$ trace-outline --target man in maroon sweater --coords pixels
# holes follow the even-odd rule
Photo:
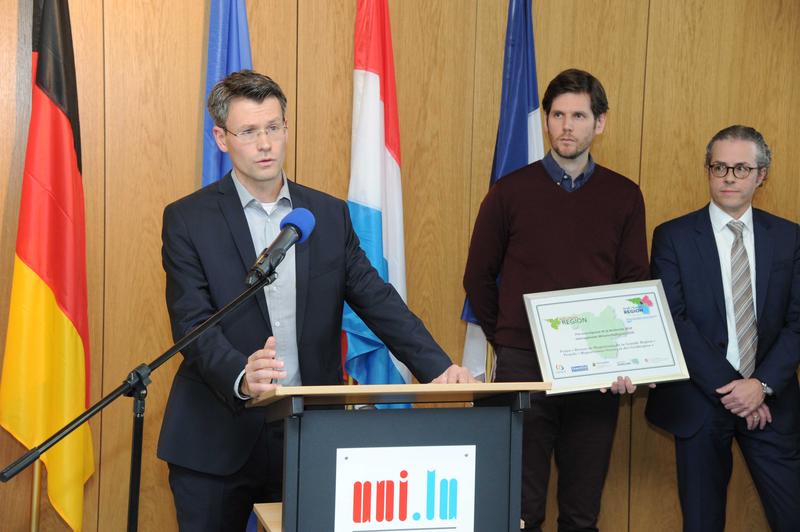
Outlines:
[[[551,151],[543,159],[503,177],[488,193],[481,206],[473,231],[463,285],[487,338],[493,344],[497,356],[495,381],[541,381],[541,374],[523,302],[522,294],[644,280],[648,278],[644,204],[640,189],[633,181],[595,163],[589,153],[592,140],[604,130],[608,105],[602,84],[591,74],[575,69],[562,72],[550,83],[542,101]],[[591,392],[554,396],[533,395],[532,408],[525,416],[523,446],[522,516],[526,530],[540,530],[544,518],[551,457],[554,452],[559,475],[558,479],[559,532],[596,530],[603,485],[607,472],[618,413],[618,394],[635,390],[628,378],[620,377],[609,386],[613,394]]]

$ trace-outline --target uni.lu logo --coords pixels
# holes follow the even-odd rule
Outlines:
[[[401,446],[357,448],[337,448],[334,528],[332,532],[427,531],[469,532],[474,531],[476,445]]]
[[[373,499],[374,501],[374,521],[379,522],[391,522],[395,520],[405,522],[408,518],[408,506],[409,490],[407,470],[401,470],[399,474],[400,478],[397,482],[392,479],[373,481],[357,481],[353,483],[353,523],[362,523],[371,522],[373,515]],[[426,470],[425,520],[457,520],[458,479],[438,479],[438,513],[437,509],[437,485],[436,470]],[[419,512],[414,512],[411,517],[414,521],[422,521],[423,515]],[[397,484],[397,494],[395,497],[395,484]],[[397,507],[397,515],[394,514]]]

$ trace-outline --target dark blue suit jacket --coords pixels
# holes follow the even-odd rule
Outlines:
[[[315,215],[316,228],[306,242],[296,245],[296,299],[298,352],[301,377],[304,385],[341,384],[341,321],[345,300],[422,383],[439,376],[451,363],[418,318],[411,313],[396,291],[379,277],[361,249],[351,224],[346,202],[289,181],[293,207],[305,207]],[[261,348],[272,333],[264,293],[260,293],[182,352],[184,358],[175,376],[163,420],[158,449],[159,458],[193,470],[220,475],[232,474],[246,462],[264,422],[263,408],[244,409],[244,403],[234,395],[233,385],[251,353]],[[166,278],[166,298],[175,340],[180,338],[246,289],[244,279],[256,256],[246,218],[230,174],[223,179],[165,207],[162,234],[162,255]]]
[[[654,231],[651,259],[652,276],[662,281],[691,379],[687,381],[661,384],[650,392],[646,410],[647,418],[656,425],[680,437],[688,437],[697,432],[712,409],[720,406],[720,397],[714,390],[733,380],[743,378],[726,359],[728,337],[720,262],[708,208],[699,210],[663,224]],[[773,429],[783,433],[800,427],[800,394],[796,372],[800,358],[800,229],[797,224],[753,208],[756,279],[756,307],[758,331],[756,366],[753,377],[773,387],[775,395],[766,400],[773,417]]]

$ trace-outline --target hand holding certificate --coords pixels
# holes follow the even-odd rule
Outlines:
[[[523,296],[544,381],[553,384],[549,393],[564,393],[606,388],[620,375],[629,376],[633,384],[648,383],[687,379],[689,377],[660,280],[630,283],[529,294]]]

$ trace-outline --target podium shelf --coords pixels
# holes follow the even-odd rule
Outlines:
[[[550,384],[542,382],[516,382],[510,383],[431,384],[368,385],[298,386],[282,386],[266,392],[248,402],[248,406],[266,406],[286,398],[298,396],[302,397],[306,406],[331,405],[407,403],[468,403],[503,394],[530,391],[544,391],[550,389]]]

